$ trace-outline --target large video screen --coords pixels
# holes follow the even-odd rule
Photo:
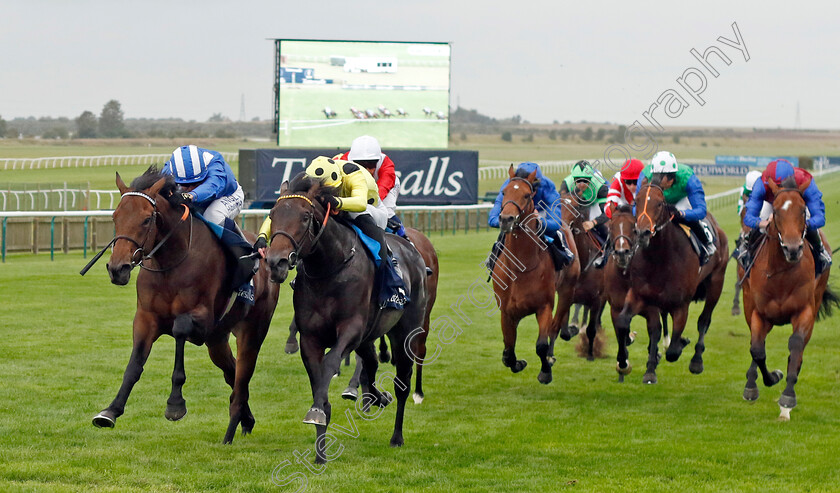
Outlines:
[[[383,148],[445,148],[449,140],[450,45],[445,43],[374,42],[344,41],[278,40],[274,42],[276,51],[275,119],[278,145],[293,147],[331,147],[348,148],[354,138],[366,134],[377,138]]]

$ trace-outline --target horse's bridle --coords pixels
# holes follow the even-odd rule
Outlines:
[[[315,207],[310,198],[306,196],[297,194],[290,194],[279,197],[277,201],[288,199],[300,199],[305,201],[312,208],[313,212],[309,217],[303,236],[299,242],[290,234],[282,230],[278,230],[272,233],[268,243],[271,244],[276,236],[280,235],[286,238],[291,242],[293,249],[289,254],[288,259],[290,268],[294,268],[298,260],[311,254],[324,231],[330,215],[330,204],[328,204],[321,227],[317,234],[312,235],[311,228],[314,217]],[[309,247],[305,256],[300,253],[302,243],[306,238],[310,238]]]
[[[657,224],[652,215],[647,210],[651,189],[656,187],[662,194],[664,203],[664,191],[660,186],[650,183],[648,183],[645,196],[644,206],[640,214],[637,218],[637,220],[643,217],[647,217],[652,225],[649,230],[651,233],[651,239],[660,231],[674,218],[673,213],[667,222],[666,220],[661,224]],[[638,200],[636,206],[638,209]]]
[[[623,224],[619,225],[620,234],[614,237],[609,236],[607,243],[612,250],[610,255],[618,255],[618,251],[616,247],[619,240],[624,239],[629,245],[630,253],[627,264],[623,270],[623,274],[626,275],[632,260],[638,248],[638,243],[633,241],[631,237],[623,232]]]
[[[773,215],[773,223],[774,229],[776,229],[779,242],[783,249],[787,247],[781,236],[781,230],[778,228],[776,210],[774,206],[772,217]],[[805,225],[802,232],[801,239],[804,240],[808,228],[807,225],[807,214],[805,210],[803,210],[803,221]],[[802,193],[797,189],[784,189],[779,192],[791,192],[791,191],[799,193],[802,197]],[[778,194],[775,195],[778,197]]]
[[[136,196],[144,198],[151,203],[154,209],[152,213],[151,218],[142,242],[139,242],[130,236],[122,235],[115,236],[110,245],[115,245],[118,240],[125,240],[130,242],[138,247],[131,255],[131,267],[139,266],[143,269],[153,272],[164,272],[172,269],[184,261],[189,254],[191,244],[192,232],[192,216],[187,206],[183,203],[184,212],[179,221],[147,254],[144,247],[149,238],[155,238],[151,233],[153,227],[157,226],[157,220],[161,215],[157,208],[156,200],[152,197],[142,192],[130,191],[122,194],[121,200],[127,196]],[[169,240],[181,224],[186,220],[189,215],[190,221],[190,230],[187,248],[183,257],[173,265],[161,269],[157,269],[145,266],[143,262],[152,258],[157,251]],[[135,260],[139,252],[141,260]]]
[[[514,177],[509,180],[509,184],[515,181],[521,181],[528,185],[529,191],[526,204],[520,207],[519,203],[513,200],[509,200],[503,203],[501,208],[502,210],[509,204],[513,204],[519,212],[515,217],[512,229],[519,228],[523,220],[523,215],[529,207],[529,204],[534,207],[533,199],[535,195],[535,191],[531,182],[524,178],[518,177]],[[530,215],[533,211],[533,210],[527,214]]]

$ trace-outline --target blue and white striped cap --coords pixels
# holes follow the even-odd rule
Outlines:
[[[170,159],[165,164],[164,171],[172,174],[175,178],[176,183],[182,184],[193,183],[201,181],[206,177],[208,171],[207,167],[210,162],[214,158],[214,154],[204,149],[201,149],[194,145],[180,147],[174,150]]]

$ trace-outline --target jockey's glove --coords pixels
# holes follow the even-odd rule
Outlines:
[[[253,245],[253,248],[256,250],[267,247],[267,241],[265,237],[263,236],[259,236]]]
[[[188,204],[192,202],[193,198],[192,194],[188,192],[185,192],[181,194],[184,203]]]
[[[335,211],[339,210],[341,203],[340,199],[334,196],[330,195],[326,195],[325,197],[325,201],[329,204],[332,210]]]

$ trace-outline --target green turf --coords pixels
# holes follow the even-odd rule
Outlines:
[[[228,389],[203,348],[187,345],[185,395],[189,412],[181,422],[171,423],[162,417],[170,387],[174,342],[169,336],[159,340],[115,430],[94,429],[89,420],[115,397],[129,355],[135,288],[110,285],[102,261],[84,278],[77,274],[86,261],[77,253],[49,256],[11,255],[2,266],[0,321],[5,341],[0,351],[0,491],[293,491],[297,483],[282,489],[272,484],[272,471],[285,460],[290,465],[276,473],[277,482],[299,471],[312,491],[780,491],[836,491],[840,478],[835,452],[840,444],[840,360],[839,317],[818,323],[807,349],[797,390],[798,404],[789,423],[777,422],[779,387],[761,389],[761,399],[749,405],[741,397],[749,358],[747,329],[743,318],[729,315],[734,271],[730,268],[725,289],[706,340],[705,372],[699,376],[688,374],[688,353],[677,362],[660,364],[658,385],[642,385],[647,338],[640,320],[633,322],[641,337],[629,350],[634,370],[623,385],[616,382],[615,356],[589,363],[575,356],[572,343],[558,342],[554,381],[546,387],[537,382],[536,327],[532,317],[521,324],[518,355],[531,364],[515,376],[501,364],[502,344],[498,312],[480,309],[464,297],[471,291],[479,303],[486,277],[479,265],[495,236],[493,232],[432,236],[441,260],[440,290],[433,318],[452,317],[461,333],[431,334],[430,352],[440,345],[440,358],[425,369],[426,400],[420,405],[407,404],[404,448],[389,449],[395,407],[391,406],[377,420],[363,421],[339,395],[349,376],[346,372],[332,383],[333,423],[346,427],[348,409],[358,428],[357,439],[335,432],[344,450],[320,475],[306,470],[293,455],[313,448],[314,428],[300,423],[312,400],[300,357],[282,352],[291,311],[289,287],[285,287],[251,387],[251,407],[257,420],[253,434],[227,446],[220,444],[227,423]],[[840,244],[838,178],[821,180],[830,219],[826,231],[833,244]],[[789,326],[773,330],[768,341],[768,367],[785,369]],[[734,210],[715,211],[731,240],[737,227]],[[692,309],[686,335],[696,341],[697,304]],[[605,316],[610,356],[616,349],[609,319]],[[459,303],[470,323],[455,315],[451,305]]]

